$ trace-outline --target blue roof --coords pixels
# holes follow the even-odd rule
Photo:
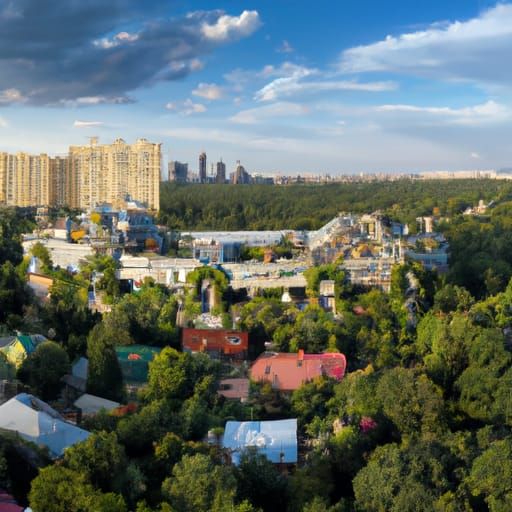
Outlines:
[[[297,419],[287,419],[289,420],[240,422],[234,421],[227,421],[223,441],[223,447],[232,450],[232,460],[235,465],[239,464],[241,451],[242,452],[249,447],[256,447],[259,453],[264,454],[272,463],[297,463]]]
[[[51,456],[55,458],[62,456],[66,448],[77,443],[86,440],[90,433],[64,420],[57,411],[51,408],[48,404],[29,394],[23,393],[14,397],[0,406],[0,428],[17,432],[24,439],[47,447]]]

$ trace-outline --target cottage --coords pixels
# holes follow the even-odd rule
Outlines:
[[[310,354],[305,354],[302,349],[297,353],[281,353],[267,352],[261,355],[253,364],[250,371],[251,379],[258,382],[269,382],[274,389],[285,391],[293,391],[297,389],[303,384],[323,375],[340,380],[344,377],[346,366],[346,357],[340,353]]]

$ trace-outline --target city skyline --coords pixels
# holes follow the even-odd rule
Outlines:
[[[200,151],[204,150],[214,164],[222,156],[230,171],[238,159],[251,172],[300,174],[306,172],[352,173],[365,172],[418,172],[434,169],[497,169],[511,166],[512,154],[506,133],[512,122],[512,99],[508,91],[511,78],[506,65],[512,46],[512,4],[478,1],[431,2],[417,6],[404,1],[393,1],[393,9],[368,0],[355,4],[333,5],[325,0],[316,3],[313,17],[309,1],[270,3],[258,1],[237,4],[205,1],[183,2],[169,7],[161,1],[141,2],[118,0],[109,7],[95,0],[85,6],[48,4],[46,9],[36,9],[35,0],[9,1],[0,10],[0,46],[5,50],[0,60],[0,151],[65,154],[69,145],[84,145],[87,137],[97,135],[104,140],[146,138],[163,142],[164,170],[169,159],[191,163],[193,172]],[[53,28],[79,25],[81,30],[55,32]]]

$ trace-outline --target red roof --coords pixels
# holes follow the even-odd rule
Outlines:
[[[23,512],[24,509],[18,505],[12,496],[8,494],[4,491],[0,489],[0,512]]]
[[[297,353],[264,353],[255,361],[251,369],[251,378],[256,381],[263,381],[270,382],[276,390],[292,391],[299,388],[304,383],[310,381],[317,377],[324,375],[340,380],[344,377],[346,366],[346,359],[344,355],[340,353],[310,354],[304,354],[302,350]]]
[[[218,352],[227,355],[243,355],[248,349],[249,344],[248,339],[248,333],[245,332],[221,329],[202,329],[184,328],[182,332],[182,341],[183,349],[193,352]]]

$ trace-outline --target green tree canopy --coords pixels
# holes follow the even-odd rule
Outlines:
[[[70,369],[70,364],[68,356],[66,352],[58,343],[51,341],[45,341],[37,346],[36,350],[25,359],[18,371],[18,376],[22,382],[30,386],[34,393],[44,400],[51,400],[57,398],[62,385],[61,379]]]

